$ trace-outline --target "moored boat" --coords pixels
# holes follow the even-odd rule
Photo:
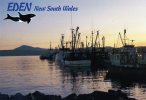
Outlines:
[[[63,62],[65,66],[90,66],[91,65],[91,61],[87,55],[85,54],[87,53],[79,52],[69,52],[65,55],[64,60],[64,62]]]
[[[122,39],[121,35],[119,34],[120,35],[123,46],[124,47],[118,48],[114,48],[110,56],[111,61],[111,65],[108,69],[110,74],[115,75],[115,74],[117,75],[136,76],[142,75],[146,75],[146,66],[141,65],[142,57],[141,58],[141,53],[138,53],[136,47],[135,48],[133,44],[127,44],[125,40],[126,40],[126,38]],[[126,37],[125,34],[126,33],[124,30],[124,37]]]
[[[126,34],[126,30],[124,30],[124,37],[123,39],[120,33],[119,34],[119,35],[121,39],[122,45],[124,45],[120,48],[114,48],[110,56],[112,57],[110,57],[111,61],[111,65],[113,66],[122,67],[137,67],[139,63],[138,60],[139,62],[138,58],[139,60],[139,55],[136,48],[135,48],[133,44],[127,44],[126,39],[127,41]],[[132,41],[133,43],[133,40]]]
[[[91,64],[91,58],[90,60],[89,56],[85,51],[84,47],[84,43],[80,41],[82,40],[81,39],[80,37],[81,33],[78,32],[79,28],[78,26],[74,32],[74,29],[71,29],[72,37],[72,39],[70,43],[71,47],[71,49],[65,52],[64,55],[63,62],[64,66],[90,66]],[[61,39],[63,42],[64,37]],[[64,47],[63,45],[62,47]]]

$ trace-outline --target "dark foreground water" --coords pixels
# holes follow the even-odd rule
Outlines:
[[[108,91],[109,89],[113,89],[115,90],[120,89],[131,97],[137,98],[139,100],[146,100],[146,82],[142,80],[144,79],[145,81],[145,76],[139,80],[127,79],[129,80],[121,80],[120,77],[118,79],[107,77],[108,70],[96,70],[89,67],[71,67],[73,68],[60,66],[54,62],[45,60],[40,60],[38,56],[20,56],[18,57],[0,57],[0,92],[3,93],[14,94],[18,92],[25,94],[36,91],[36,90],[47,94],[56,94],[64,96],[62,97],[69,95],[67,94],[75,93],[77,94],[90,93],[96,90],[104,91]]]

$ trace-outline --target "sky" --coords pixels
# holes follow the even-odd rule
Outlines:
[[[85,42],[84,39],[85,41],[86,36],[90,37],[92,30],[95,34],[98,29],[100,33],[100,37],[105,36],[105,45],[108,46],[112,46],[117,42],[118,34],[120,31],[122,35],[125,28],[127,31],[127,37],[131,39],[131,40],[135,40],[134,43],[137,46],[146,46],[146,0],[2,0],[4,1],[0,1],[0,50],[8,49],[12,49],[18,47],[22,45],[28,45],[36,47],[49,48],[49,43],[51,42],[52,43],[52,47],[56,47],[59,43],[60,45],[60,40],[61,34],[65,34],[65,40],[68,41],[71,39],[71,27],[75,28],[78,26],[80,27],[79,31],[81,34],[81,40]],[[78,11],[76,11],[72,12],[72,26],[71,23],[71,13],[69,10],[68,12],[62,11],[54,12],[42,11],[33,11],[33,9],[30,11],[21,11],[22,14],[27,14],[31,13],[36,14],[36,17],[28,24],[25,22],[19,23],[21,22],[14,22],[10,20],[2,20],[9,14],[12,16],[18,16],[18,11],[7,11],[8,3],[10,2],[18,2],[16,3],[25,2],[32,2],[33,6],[37,5],[40,6],[58,6],[58,5],[62,6],[66,5],[73,6],[71,5],[78,7]],[[92,38],[88,38],[89,43],[92,40],[90,39]]]

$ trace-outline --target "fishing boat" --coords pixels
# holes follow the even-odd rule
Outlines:
[[[67,66],[90,66],[91,65],[91,61],[87,55],[85,55],[87,54],[81,51],[77,52],[78,51],[74,52],[69,52],[65,55],[64,60],[64,65]]]
[[[126,30],[124,30],[124,40],[122,37],[120,33],[119,32],[119,36],[121,40],[123,46],[120,48],[114,48],[111,54],[111,64],[112,66],[125,67],[138,67],[138,56],[139,56],[137,52],[137,50],[134,46],[133,44],[127,44],[126,41]],[[133,40],[132,41],[133,43]]]
[[[112,66],[123,67],[136,67],[137,66],[138,68],[138,56],[139,56],[137,52],[135,47],[133,46],[135,45],[126,45],[123,47],[118,49],[114,49],[111,55],[111,64]]]
[[[140,66],[146,66],[146,47],[137,47],[137,50],[140,58],[139,61]]]
[[[94,42],[93,39],[94,36],[93,35],[95,33],[92,32],[92,42],[91,49],[92,47],[91,54],[91,59],[92,67],[105,68],[110,65],[110,58],[108,52],[105,47],[105,37],[103,36],[101,40],[103,40],[101,42],[103,43],[100,43],[99,31],[97,31],[96,37]]]
[[[91,61],[88,55],[87,53],[86,55],[86,53],[79,50],[78,52],[78,50],[74,51],[70,50],[61,50],[56,54],[55,61],[60,62],[65,66],[90,66],[91,65]]]
[[[124,40],[122,37],[120,33],[119,34],[119,35],[121,39],[121,41],[123,45],[121,48],[114,48],[110,56],[111,62],[111,66],[107,69],[109,69],[109,73],[112,74],[117,74],[124,75],[129,76],[127,75],[135,76],[142,75],[146,75],[146,68],[145,66],[141,66],[140,62],[142,61],[141,53],[138,53],[136,47],[132,44],[134,43],[130,44],[126,43],[126,30],[124,30]],[[133,43],[133,40],[132,41]]]
[[[110,58],[108,52],[106,51],[102,48],[100,48],[99,51],[92,51],[91,55],[92,67],[105,68],[106,68],[111,65],[110,60]]]
[[[83,42],[81,42],[80,37],[81,33],[78,32],[79,28],[78,26],[74,32],[74,29],[72,29],[72,38],[71,45],[71,49],[70,51],[66,51],[64,54],[63,62],[64,66],[90,66],[91,64],[91,59],[90,59],[88,54],[85,52],[83,48],[84,48],[83,46]]]

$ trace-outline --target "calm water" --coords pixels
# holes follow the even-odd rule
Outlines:
[[[125,92],[131,97],[137,98],[139,100],[146,100],[146,82],[142,81],[129,81],[131,80],[126,81],[122,81],[118,79],[107,78],[107,71],[105,70],[99,70],[97,71],[87,67],[76,67],[72,68],[59,66],[59,65],[53,62],[45,60],[40,60],[38,56],[22,56],[18,57],[0,57],[0,92],[4,93],[13,94],[20,92],[24,94],[26,94],[30,92],[39,91],[48,94],[56,94],[64,96],[62,97],[69,95],[67,94],[75,93],[77,94],[90,93],[96,90],[104,91],[108,91],[108,89],[113,89],[115,90],[120,89]]]

